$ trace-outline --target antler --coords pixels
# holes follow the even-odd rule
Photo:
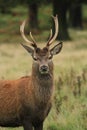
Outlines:
[[[20,31],[22,36],[25,41],[35,48],[37,48],[36,42],[33,37],[31,32],[30,31],[30,36],[32,40],[33,41],[28,40],[25,35],[24,33],[24,29],[26,22],[26,21],[25,19],[20,27]]]
[[[28,40],[26,37],[24,33],[24,29],[26,22],[26,20],[25,20],[20,27],[20,31],[22,36],[25,41],[35,48],[37,48],[36,42],[33,37],[31,31],[30,33],[30,37],[32,41]],[[58,21],[57,14],[54,18],[54,16],[52,16],[54,20],[55,26],[55,32],[54,36],[52,36],[53,32],[52,34],[52,28],[50,31],[50,36],[46,46],[50,46],[56,38],[58,34]]]
[[[53,15],[52,18],[54,19],[55,25],[55,33],[53,37],[52,34],[52,30],[51,28],[50,37],[47,43],[47,46],[50,46],[56,38],[58,34],[58,18],[56,14],[55,18]]]

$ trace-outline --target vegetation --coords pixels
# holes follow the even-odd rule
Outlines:
[[[48,117],[45,122],[44,129],[45,130],[87,130],[87,26],[85,21],[84,25],[86,30],[76,30],[70,29],[68,30],[71,37],[72,37],[73,41],[70,41],[64,42],[63,50],[62,51],[59,55],[54,57],[55,72],[55,86],[56,86],[53,104],[53,107]],[[23,11],[22,12],[23,7],[19,6],[17,8],[12,9],[12,14],[4,15],[0,14],[0,26],[1,24],[0,31],[0,79],[16,79],[21,77],[22,76],[31,74],[31,70],[32,58],[27,53],[20,45],[20,42],[23,42],[20,35],[19,31],[19,27],[22,21],[22,20],[26,18],[26,13],[27,11],[25,7]],[[39,16],[41,32],[37,32],[37,35],[35,35],[36,40],[42,42],[38,45],[40,46],[44,46],[43,40],[45,42],[49,34],[49,30],[51,25],[49,25],[49,21],[52,10],[50,5],[50,6],[45,8],[45,10],[43,6],[39,9]],[[87,20],[87,15],[86,6],[83,7],[84,13],[84,19]],[[20,129],[20,130],[23,128],[15,128],[15,130]],[[44,29],[43,31],[41,30]]]
[[[87,80],[87,46],[86,42],[87,38],[85,38],[84,36],[84,40],[78,39],[76,41],[68,42],[64,42],[64,46],[62,52],[58,55],[60,56],[55,56],[54,60],[55,70],[55,86],[56,84],[55,97],[53,103],[53,107],[45,123],[45,130],[71,130],[75,129],[76,130],[86,130],[87,128]],[[1,44],[0,47],[0,56],[1,54],[0,63],[0,79],[16,79],[22,76],[26,75],[30,75],[31,71],[32,58],[25,51],[20,45],[21,44]],[[82,37],[83,38],[83,35],[81,35],[85,32],[82,32],[80,37]],[[40,44],[39,46],[44,46],[44,44]]]
[[[19,29],[19,27],[21,23],[24,19],[27,19],[28,15],[28,11],[26,7],[27,6],[18,6],[20,5],[16,6],[16,7],[11,9],[11,13],[7,14],[4,14],[0,13],[0,40],[2,42],[16,42],[16,39],[14,39],[14,34],[18,36],[15,37],[17,37],[17,41],[20,41],[18,34],[20,34]],[[41,41],[41,39],[44,40],[42,39],[47,39],[49,34],[50,27],[52,27],[52,20],[51,16],[53,13],[52,4],[48,4],[50,5],[42,5],[39,7],[38,16],[38,23],[39,21],[38,27],[39,29],[37,30],[36,28],[35,30],[30,28],[29,28],[32,32],[34,30],[34,34],[39,34],[39,38],[38,35],[37,35],[37,39]],[[82,8],[83,24],[82,22],[83,26],[83,29],[87,28],[87,5],[83,5]],[[68,31],[69,35],[71,38],[72,40],[72,37],[69,32],[69,28],[67,31]],[[64,28],[66,28],[61,25],[59,25],[61,31],[62,26]],[[64,37],[63,35],[65,35],[65,32],[63,31],[62,36]],[[61,21],[59,21],[59,24],[61,24]],[[28,28],[28,25],[27,26],[26,28]],[[11,33],[11,38],[10,36]],[[25,29],[27,30],[29,29]],[[68,17],[68,14],[67,15]]]

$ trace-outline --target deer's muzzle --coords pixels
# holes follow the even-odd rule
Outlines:
[[[49,67],[45,65],[41,65],[43,66],[40,66],[39,70],[41,74],[47,74],[49,71]]]

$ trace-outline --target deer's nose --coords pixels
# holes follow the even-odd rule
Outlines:
[[[43,73],[48,73],[49,69],[48,66],[44,65],[40,66],[40,72]]]

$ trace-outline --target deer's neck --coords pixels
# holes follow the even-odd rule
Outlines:
[[[50,69],[49,73],[47,74],[40,74],[40,71],[39,73],[38,68],[33,68],[32,71],[32,81],[35,91],[34,90],[35,94],[35,95],[38,101],[39,99],[40,102],[44,102],[44,103],[48,101],[46,100],[50,100],[52,96],[53,90],[53,65]]]

